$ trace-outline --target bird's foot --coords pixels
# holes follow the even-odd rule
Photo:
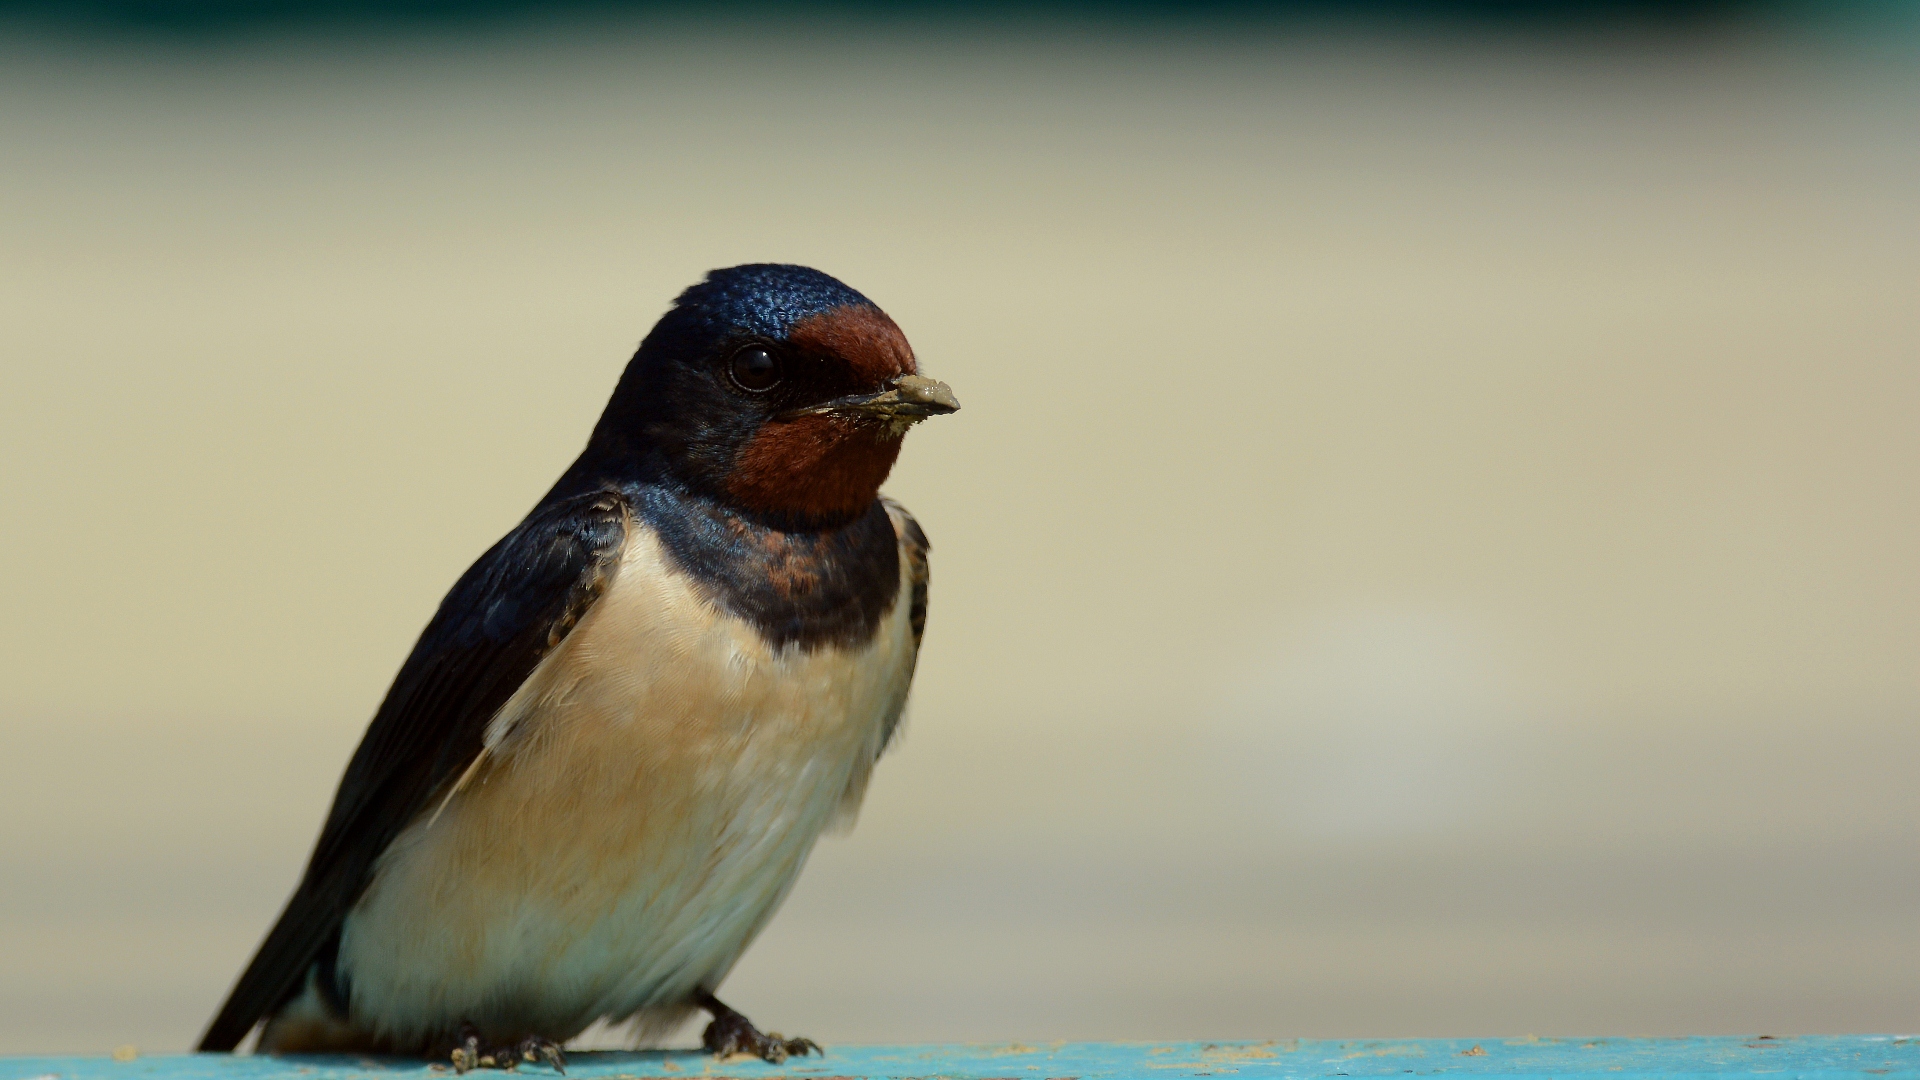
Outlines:
[[[709,1053],[722,1058],[744,1053],[752,1055],[772,1064],[781,1064],[790,1056],[804,1056],[809,1053],[825,1053],[812,1040],[801,1037],[788,1038],[776,1033],[762,1033],[744,1016],[704,991],[697,998],[698,1003],[715,1017],[703,1032],[703,1046]]]
[[[530,1036],[512,1045],[488,1046],[472,1023],[464,1023],[461,1027],[459,1042],[450,1055],[455,1072],[462,1074],[476,1068],[496,1068],[513,1071],[521,1062],[534,1063],[545,1061],[561,1074],[565,1073],[566,1058],[561,1046],[552,1040],[536,1036]]]

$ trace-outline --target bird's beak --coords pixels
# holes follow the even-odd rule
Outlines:
[[[869,417],[894,421],[903,426],[931,416],[956,412],[960,407],[956,397],[945,383],[918,375],[903,375],[892,380],[887,390],[874,394],[852,395],[782,413],[778,419],[789,420],[810,415],[837,414]]]

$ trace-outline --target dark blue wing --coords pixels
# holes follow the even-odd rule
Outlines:
[[[626,540],[630,507],[620,493],[596,492],[543,505],[478,560],[450,591],[403,666],[345,772],[303,880],[199,1044],[200,1051],[232,1051],[255,1025],[293,996],[368,884],[372,867],[394,838],[479,755],[486,725],[537,665],[562,640],[605,589]]]
[[[902,505],[892,499],[883,497],[882,501],[893,518],[900,555],[907,565],[910,588],[909,603],[909,622],[914,644],[914,652],[910,664],[915,666],[926,623],[930,579],[929,556],[931,544],[918,523]],[[886,721],[880,748],[883,754],[896,733],[902,714],[897,713]]]

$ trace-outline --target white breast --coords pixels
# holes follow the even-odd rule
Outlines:
[[[353,1022],[394,1043],[435,1036],[469,1020],[489,1033],[569,1038],[593,1021],[680,1006],[695,987],[715,988],[785,895],[822,830],[856,809],[888,724],[904,705],[913,661],[905,561],[899,595],[873,640],[859,649],[771,650],[747,624],[714,608],[673,568],[651,531],[635,523],[614,583],[489,727],[486,755],[436,817],[425,815],[395,842],[345,926],[338,965],[350,986]]]

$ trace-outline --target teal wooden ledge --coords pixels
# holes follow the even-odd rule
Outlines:
[[[1800,1037],[1709,1037],[1646,1039],[1319,1040],[1201,1043],[1096,1043],[829,1047],[826,1056],[795,1059],[778,1068],[750,1059],[715,1061],[697,1052],[582,1052],[571,1056],[567,1076],[579,1080],[688,1080],[715,1077],[845,1080],[931,1078],[959,1080],[1105,1080],[1112,1078],[1238,1077],[1247,1080],[1302,1078],[1433,1076],[1570,1077],[1606,1078],[1777,1076],[1782,1080],[1920,1078],[1920,1036],[1804,1036]],[[161,1055],[119,1060],[109,1057],[0,1057],[0,1080],[448,1080],[452,1071],[415,1060],[304,1056]],[[519,1073],[526,1080],[553,1076],[547,1068],[524,1066]],[[502,1074],[490,1070],[468,1074],[476,1080],[496,1080]]]

